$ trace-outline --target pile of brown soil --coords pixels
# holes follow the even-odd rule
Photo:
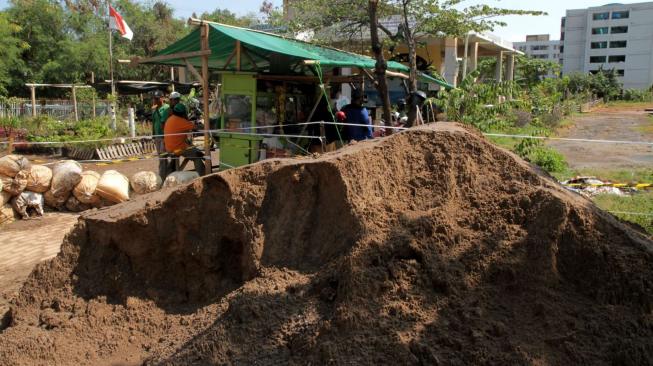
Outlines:
[[[270,161],[209,176],[177,190],[160,192],[84,216],[67,238],[58,257],[37,267],[4,317],[0,337],[0,364],[417,364],[611,364],[632,365],[653,364],[653,242],[581,197],[563,189],[546,175],[479,136],[456,125],[440,124],[411,130],[383,139],[360,143],[316,159]]]

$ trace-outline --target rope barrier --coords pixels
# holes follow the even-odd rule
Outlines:
[[[529,139],[552,140],[579,142],[599,143],[620,144],[627,144],[638,145],[653,146],[653,142],[637,141],[610,140],[594,139],[567,138],[556,137],[538,136],[522,135],[518,135],[495,133],[483,133],[485,136],[496,137],[520,138]]]

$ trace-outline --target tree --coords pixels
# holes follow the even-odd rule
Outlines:
[[[491,30],[498,26],[505,26],[506,23],[495,18],[508,15],[543,15],[545,12],[506,9],[484,5],[473,5],[460,9],[464,0],[385,0],[378,3],[380,18],[386,17],[400,20],[396,31],[385,26],[380,22],[379,27],[386,35],[389,42],[405,42],[409,50],[408,65],[410,69],[409,82],[409,92],[417,92],[417,46],[420,38],[429,35],[460,37],[470,32],[482,32]],[[297,29],[308,30],[306,29],[322,30],[321,35],[331,36],[337,39],[365,31],[369,23],[369,14],[361,9],[361,4],[353,0],[297,0],[293,2],[296,19],[291,23]],[[413,102],[409,115],[409,125],[416,120],[417,105]],[[337,25],[335,32],[333,25]]]
[[[522,85],[530,88],[541,81],[545,76],[550,75],[559,76],[560,72],[560,64],[557,62],[529,57],[527,56],[518,56],[516,59],[516,80]]]
[[[0,95],[6,95],[13,78],[12,75],[23,73],[25,65],[20,55],[30,46],[15,36],[21,31],[21,27],[14,23],[10,22],[6,13],[0,13]]]
[[[383,117],[388,125],[391,123],[391,108],[386,74],[387,68],[387,63],[383,54],[383,47],[378,34],[379,23],[378,16],[378,0],[369,0],[368,7],[370,23],[372,50],[376,59],[375,69],[376,79],[376,86],[382,99],[383,107]],[[392,133],[392,130],[388,129],[389,133]]]

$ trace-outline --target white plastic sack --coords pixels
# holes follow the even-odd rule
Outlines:
[[[97,186],[96,191],[99,196],[113,203],[120,203],[129,200],[129,179],[115,170],[108,170],[102,174]]]
[[[33,209],[38,216],[43,216],[43,206],[44,202],[43,195],[39,193],[31,192],[27,191],[22,193],[16,197],[12,201],[12,205],[15,211],[24,219],[29,218],[29,209]]]
[[[66,202],[65,206],[68,211],[75,212],[80,212],[88,210],[92,208],[91,204],[86,204],[79,201],[75,196],[71,196]]]
[[[52,194],[59,197],[63,197],[67,194],[69,194],[82,179],[81,172],[82,174],[82,168],[80,164],[71,160],[65,160],[54,165],[53,172],[53,176],[51,184],[51,189]]]
[[[32,165],[29,171],[27,183],[26,190],[39,193],[43,193],[47,191],[50,187],[53,175],[52,171],[49,167],[41,165]]]
[[[24,170],[19,172],[13,178],[7,177],[9,176],[0,175],[0,180],[4,181],[3,182],[2,187],[3,191],[7,192],[13,196],[17,196],[21,194],[25,189],[27,184],[28,172]]]
[[[197,172],[187,171],[178,171],[174,172],[167,176],[165,181],[163,184],[163,188],[176,187],[190,182],[197,178],[199,178],[199,174]]]
[[[47,206],[58,210],[62,210],[66,202],[72,193],[69,192],[64,194],[60,196],[59,195],[55,196],[50,189],[43,194],[45,203]]]
[[[0,224],[8,223],[13,221],[17,219],[19,217],[10,204],[7,204],[0,206]]]
[[[139,194],[143,194],[150,193],[156,191],[161,187],[162,183],[161,177],[157,174],[151,171],[142,171],[135,174],[131,177],[130,182],[132,188],[135,193]]]
[[[74,187],[73,194],[78,201],[82,203],[89,204],[96,204],[100,201],[100,197],[96,194],[96,190],[98,183],[100,179],[100,174],[94,171],[89,170],[81,173],[82,180]]]
[[[24,170],[29,170],[31,165],[29,161],[25,157],[18,155],[6,155],[0,159],[0,174],[8,176],[14,178],[18,172]]]

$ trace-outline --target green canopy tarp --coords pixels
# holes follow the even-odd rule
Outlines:
[[[242,50],[241,61],[241,71],[248,71],[257,72],[269,70],[277,65],[289,67],[298,67],[305,60],[317,61],[323,67],[358,67],[372,70],[375,66],[375,60],[369,57],[327,47],[321,46],[268,33],[215,23],[209,23],[209,47],[211,51],[209,58],[209,67],[215,69],[236,70],[236,60],[232,55],[236,46],[236,41],[240,41]],[[200,35],[201,29],[197,28],[188,35],[159,52],[156,56],[170,55],[180,53],[200,51]],[[153,62],[151,63],[181,66],[186,66],[185,61],[180,58]],[[409,68],[400,63],[391,61],[387,64],[389,70],[408,72]],[[194,66],[201,67],[201,60],[198,56],[187,60]]]
[[[437,78],[425,73],[420,73],[419,76],[419,80],[426,83],[434,83],[443,87],[446,89],[453,89],[456,87],[452,85],[443,80]]]

